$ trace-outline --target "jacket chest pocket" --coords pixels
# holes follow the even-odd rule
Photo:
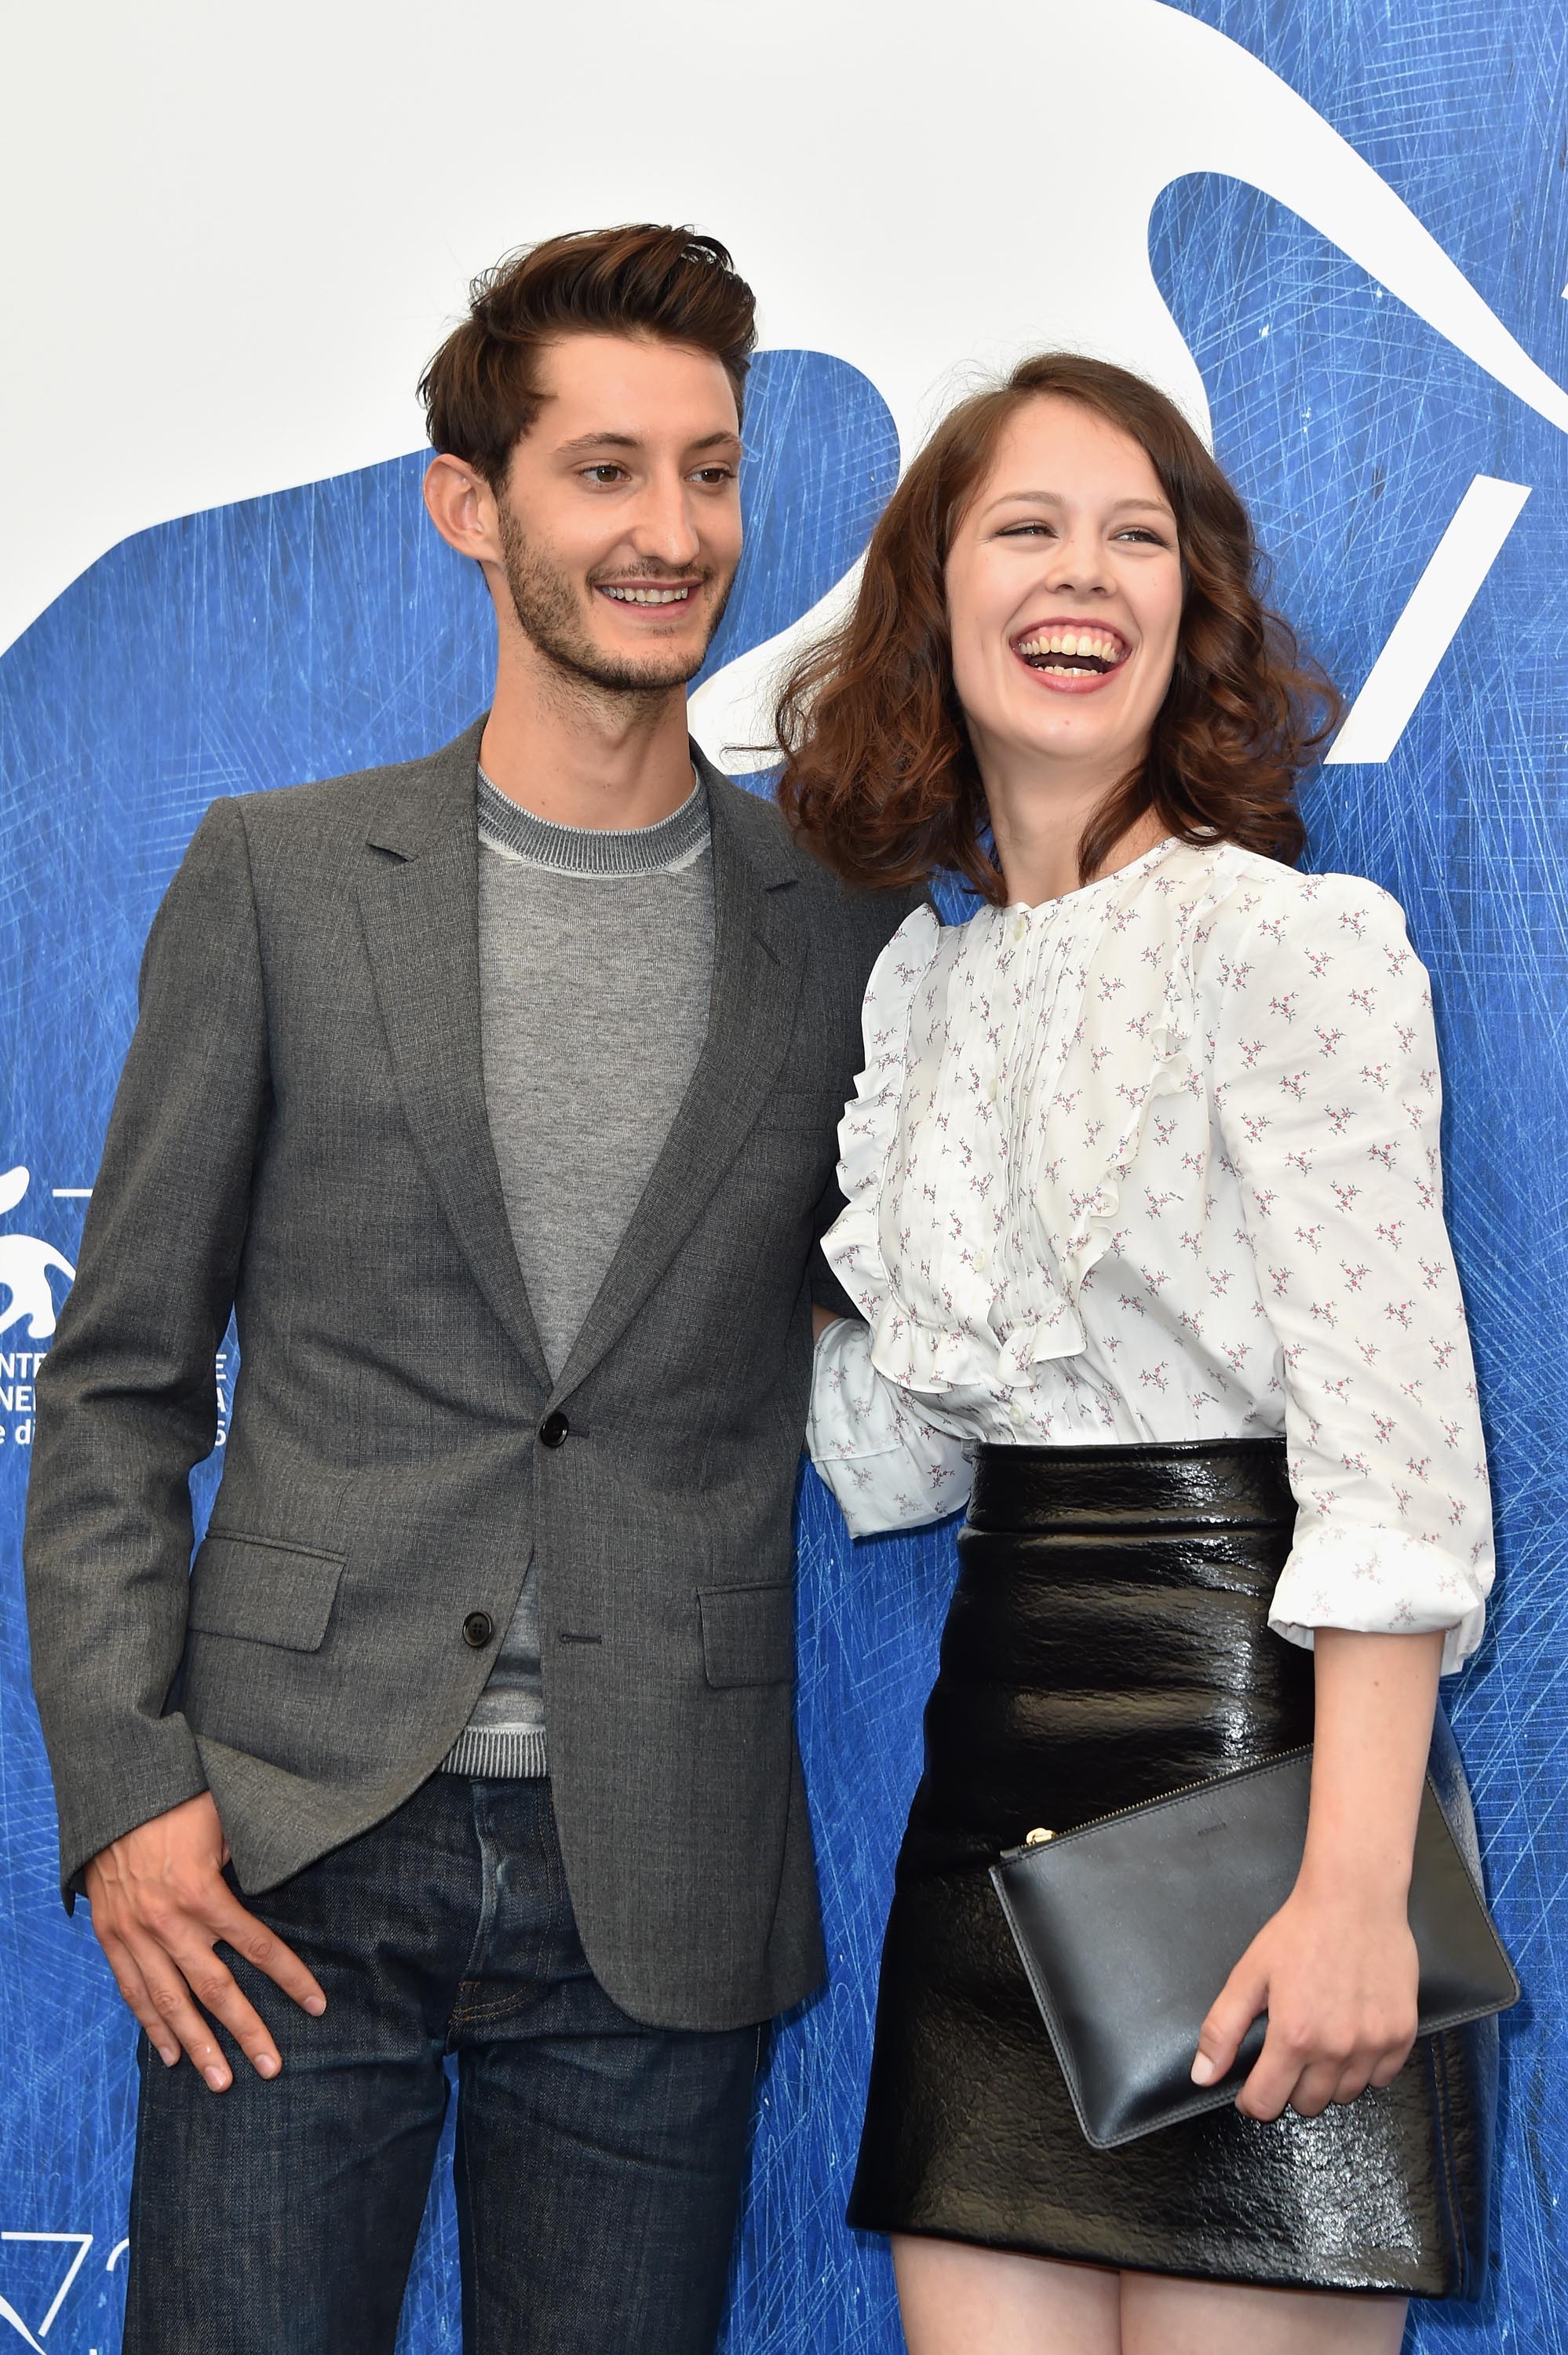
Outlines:
[[[191,1576],[187,1626],[191,1633],[233,1637],[302,1651],[319,1650],[325,1635],[346,1557],[270,1539],[212,1531],[197,1551]]]

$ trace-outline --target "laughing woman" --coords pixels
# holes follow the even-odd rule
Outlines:
[[[820,1319],[811,1450],[858,1534],[969,1511],[884,1955],[872,2081],[851,2221],[890,2234],[912,2355],[1255,2355],[1398,2349],[1408,2298],[1473,2295],[1484,2275],[1496,2026],[1420,2038],[1406,1892],[1440,1671],[1457,1668],[1479,1641],[1492,1562],[1487,1478],[1463,1309],[1440,1209],[1438,1077],[1429,993],[1394,901],[1367,880],[1296,871],[1303,834],[1292,794],[1336,707],[1257,594],[1255,547],[1237,496],[1180,413],[1150,385],[1103,363],[1046,355],[953,412],[904,478],[874,538],[855,613],[793,679],[780,710],[786,811],[845,878],[905,886],[957,868],[983,904],[959,927],[912,915],[878,962],[864,1004],[865,1068],[841,1132],[846,1208],[826,1250],[864,1319]],[[1107,2152],[1083,2140],[987,1874],[1040,1821],[1060,1829],[1315,1739],[1310,1823],[1298,1881],[1214,1998],[1192,2074],[1213,2083],[1264,2011],[1267,2040],[1235,2103]]]

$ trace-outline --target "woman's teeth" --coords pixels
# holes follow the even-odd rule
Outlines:
[[[1102,631],[1053,629],[1019,641],[1015,649],[1033,667],[1055,672],[1108,671],[1121,660],[1123,652],[1121,641]]]
[[[689,589],[639,589],[606,586],[603,593],[619,601],[648,605],[664,604],[686,601],[690,594]]]

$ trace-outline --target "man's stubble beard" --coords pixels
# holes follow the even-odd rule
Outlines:
[[[662,658],[653,654],[641,663],[614,660],[597,646],[585,627],[573,581],[529,540],[515,517],[503,506],[498,517],[504,573],[517,623],[535,648],[565,678],[606,694],[658,697],[686,684],[700,669],[719,626],[733,584],[733,574],[715,602],[711,623],[701,648],[694,654],[670,652]],[[657,585],[656,576],[649,575],[650,585]]]

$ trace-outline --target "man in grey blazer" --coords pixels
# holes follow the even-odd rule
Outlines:
[[[823,1970],[808,1819],[792,1728],[791,1497],[805,1418],[811,1295],[842,1305],[814,1245],[834,1206],[835,1126],[859,1062],[863,986],[905,902],[847,893],[687,742],[683,692],[714,634],[739,555],[738,428],[753,302],[722,247],[678,229],[640,228],[552,240],[492,272],[428,374],[430,515],[495,593],[500,655],[493,710],[441,752],[400,766],[212,805],[160,910],[74,1287],[42,1374],[26,1548],[36,1687],[59,1800],[62,1890],[90,1897],[94,1927],[143,2033],[125,2347],[129,2355],[366,2355],[392,2346],[456,2052],[465,2347],[583,2355],[706,2355],[719,2318],[762,2021],[811,1991]],[[193,1566],[188,1471],[215,1444],[213,1359],[233,1308],[242,1356],[220,1492]]]

